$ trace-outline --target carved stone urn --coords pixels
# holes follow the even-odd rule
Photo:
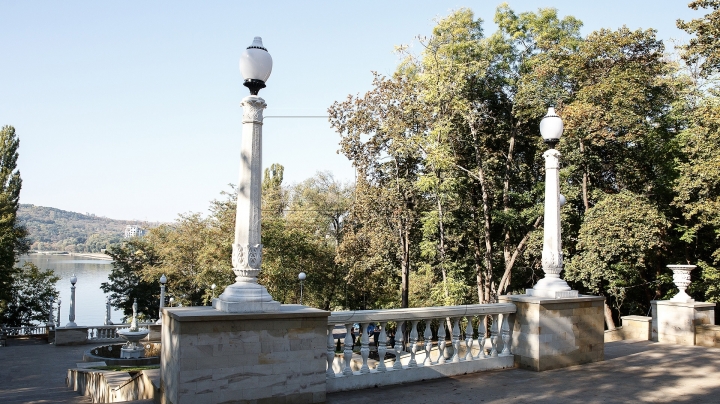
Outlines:
[[[691,284],[691,278],[690,274],[693,269],[696,268],[696,265],[667,265],[673,272],[673,281],[679,290],[679,293],[669,300],[671,301],[686,303],[693,302],[695,301],[686,292],[686,288]]]

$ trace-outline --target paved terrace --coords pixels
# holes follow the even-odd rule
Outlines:
[[[643,341],[621,341],[606,344],[604,362],[539,373],[516,369],[481,373],[404,385],[329,394],[326,402],[339,404],[434,403],[615,403],[649,402],[658,403],[720,403],[720,349],[669,345]],[[83,351],[89,346],[70,347],[57,347],[43,343],[9,341],[9,347],[0,348],[0,403],[90,403],[89,399],[65,388],[66,370],[81,360]]]

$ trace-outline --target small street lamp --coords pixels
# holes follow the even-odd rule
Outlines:
[[[60,327],[61,311],[61,299],[58,299],[57,311],[56,322],[56,326],[59,327]]]
[[[298,276],[298,278],[300,282],[300,302],[299,300],[300,305],[302,305],[303,297],[303,283],[306,278],[306,274],[304,272],[300,272]]]
[[[559,193],[559,158],[561,154],[555,148],[561,137],[564,129],[563,121],[556,113],[554,107],[550,107],[545,117],[541,120],[540,129],[543,140],[548,146],[548,150],[544,153],[546,177],[545,189],[544,224],[544,234],[542,256],[542,266],[545,277],[539,280],[533,288],[526,291],[528,295],[533,296],[553,298],[577,297],[579,292],[572,290],[569,286],[560,276],[563,266],[563,256],[561,242],[560,208],[565,202],[565,197]]]
[[[211,286],[212,293],[212,297],[213,299],[215,298],[215,294],[216,284],[213,283]]]
[[[164,307],[165,295],[167,278],[166,277],[164,273],[160,278],[159,281],[161,285],[160,290],[161,290],[160,294],[159,311],[158,321],[157,319],[156,324],[162,324],[163,309]]]
[[[173,307],[174,297],[170,297],[169,299],[170,307]]]
[[[70,279],[71,285],[71,300],[70,304],[69,323],[65,327],[76,327],[77,325],[75,322],[75,291],[76,287],[75,285],[77,281],[77,277],[73,274]]]
[[[261,270],[262,254],[261,233],[261,218],[262,166],[261,155],[263,112],[267,105],[258,94],[261,89],[266,87],[266,83],[272,71],[272,58],[263,44],[261,37],[255,37],[251,45],[242,53],[239,65],[244,80],[244,84],[250,91],[250,95],[243,99],[241,104],[243,108],[242,125],[241,159],[238,188],[244,190],[237,195],[234,241],[232,247],[232,268],[236,276],[235,283],[228,286],[218,298],[213,300],[213,308],[224,312],[274,312],[279,310],[280,303],[273,300],[265,287],[257,283],[257,278]]]

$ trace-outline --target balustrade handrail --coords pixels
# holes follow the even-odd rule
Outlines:
[[[516,312],[516,306],[512,303],[493,303],[489,304],[481,304],[450,306],[440,306],[416,308],[390,309],[346,311],[333,311],[328,319],[328,325],[346,324],[350,322],[356,323],[372,321],[372,322],[387,321],[400,321],[444,317],[463,317],[467,315],[496,314],[511,314]]]

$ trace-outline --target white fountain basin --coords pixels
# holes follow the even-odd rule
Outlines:
[[[149,329],[144,329],[133,331],[127,329],[122,330],[118,330],[117,333],[122,338],[128,342],[121,348],[121,353],[120,357],[123,359],[131,359],[144,357],[145,349],[142,344],[138,344],[138,342],[149,334]]]

